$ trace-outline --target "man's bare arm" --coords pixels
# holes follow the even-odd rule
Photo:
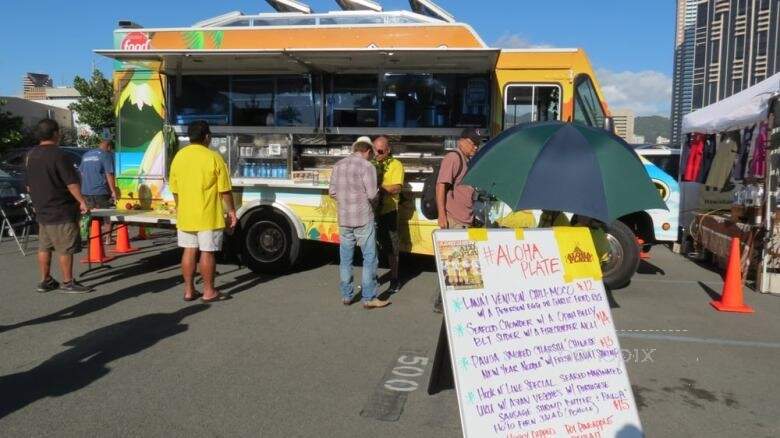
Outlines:
[[[402,190],[402,185],[400,184],[394,184],[392,185],[383,185],[382,188],[386,193],[393,195],[400,193]]]
[[[228,219],[229,221],[228,226],[231,230],[235,228],[237,224],[237,216],[233,199],[232,192],[224,192],[220,193],[223,203],[227,206],[228,210]]]
[[[106,174],[106,178],[112,197],[116,200],[118,200],[118,194],[116,184],[116,179],[114,175],[109,173]]]
[[[438,223],[441,228],[447,228],[446,205],[446,196],[447,184],[443,183],[437,183],[436,188],[436,202],[438,213]]]
[[[82,213],[85,213],[90,210],[86,207],[86,202],[81,193],[80,184],[67,184],[67,188],[71,195],[79,202]]]
[[[234,201],[233,199],[232,192],[222,192],[224,193],[220,193],[223,202],[228,209],[228,211],[235,211]]]

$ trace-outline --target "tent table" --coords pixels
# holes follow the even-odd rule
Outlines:
[[[763,228],[743,223],[734,223],[728,216],[712,214],[695,213],[694,221],[696,228],[694,238],[696,246],[701,250],[705,250],[713,254],[715,263],[722,268],[726,266],[729,255],[731,241],[732,237],[740,237],[743,265],[743,276],[757,268],[761,255]]]

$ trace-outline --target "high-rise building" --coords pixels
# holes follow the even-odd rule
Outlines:
[[[634,128],[635,116],[632,110],[626,109],[615,109],[611,111],[615,133],[617,135],[629,143],[635,143]]]
[[[48,74],[36,73],[26,73],[23,79],[23,97],[26,99],[45,99],[46,95],[45,88],[54,86],[51,78]]]
[[[679,146],[681,139],[681,122],[685,114],[718,101],[753,85],[780,70],[780,41],[779,36],[780,0],[678,0],[671,118],[672,126],[671,143]]]

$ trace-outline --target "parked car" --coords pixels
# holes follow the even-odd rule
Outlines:
[[[679,178],[680,159],[680,149],[670,147],[666,145],[652,145],[649,144],[637,146],[635,149],[638,155],[643,157],[670,175],[676,178]]]
[[[0,158],[0,171],[7,175],[6,180],[16,189],[18,194],[26,193],[25,180],[25,158],[31,147],[19,148],[12,149],[5,153]],[[78,167],[84,154],[91,149],[72,146],[59,146],[72,160],[74,166]]]
[[[6,172],[0,169],[0,201],[11,199],[18,199],[20,193],[19,188],[19,183],[18,179],[13,177]]]

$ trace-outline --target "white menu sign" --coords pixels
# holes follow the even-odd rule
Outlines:
[[[464,436],[528,438],[543,437],[642,437],[643,433],[601,277],[599,263],[589,229],[577,227],[557,227],[550,229],[518,230],[443,230],[433,233],[439,279],[443,296],[447,332]]]

